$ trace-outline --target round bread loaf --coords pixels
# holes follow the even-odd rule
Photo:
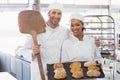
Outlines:
[[[67,74],[66,75],[66,70],[63,68],[58,68],[54,70],[55,75],[54,76],[55,79],[62,79],[66,78]]]
[[[81,63],[79,62],[73,62],[70,64],[70,68],[80,68],[81,67]]]
[[[63,68],[65,66],[61,63],[55,63],[53,66],[54,69],[61,68]]]
[[[96,66],[90,66],[89,65],[88,70],[98,70],[99,72],[100,68]]]
[[[72,76],[74,78],[82,78],[83,76],[83,72],[81,71],[77,71],[73,73]]]
[[[97,63],[94,61],[89,61],[84,63],[84,67],[95,66],[96,66]]]
[[[72,73],[74,73],[78,71],[83,71],[83,69],[81,68],[71,68],[70,71]]]
[[[101,74],[101,72],[96,70],[88,70],[87,72],[87,76],[90,77],[99,77]]]

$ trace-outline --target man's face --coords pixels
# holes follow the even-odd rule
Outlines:
[[[51,10],[50,10],[48,14],[50,23],[53,25],[57,26],[59,23],[61,19],[62,15],[62,14],[61,10],[55,9]]]

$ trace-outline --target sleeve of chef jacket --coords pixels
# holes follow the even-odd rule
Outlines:
[[[67,47],[68,49],[67,45],[69,44],[66,43],[66,39],[63,43],[62,48],[61,58],[61,62],[68,62],[69,60],[68,54],[66,53],[68,53],[67,49],[68,51]]]
[[[30,34],[27,38],[27,40],[26,40],[24,45],[23,46],[19,51],[18,53],[22,55],[23,57],[24,58],[28,60],[28,61],[32,61],[32,52],[33,40],[31,35]]]
[[[67,29],[66,33],[67,31],[66,35],[67,34],[65,39],[62,44],[61,49],[61,55],[60,56],[61,60],[59,61],[64,62],[68,62],[69,61],[68,50],[69,52],[68,47],[69,46],[67,40],[70,36],[71,34],[71,33],[69,29]]]

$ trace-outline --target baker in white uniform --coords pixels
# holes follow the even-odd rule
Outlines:
[[[48,8],[48,14],[49,18],[47,22],[46,23],[46,31],[45,33],[41,33],[37,35],[37,40],[39,45],[40,43],[40,46],[36,45],[37,46],[34,46],[33,41],[31,36],[29,36],[23,49],[22,50],[23,53],[24,51],[31,54],[32,52],[31,61],[32,59],[31,64],[31,80],[41,80],[41,78],[39,72],[37,60],[35,57],[36,54],[40,52],[42,60],[44,70],[45,76],[46,74],[46,64],[48,64],[59,63],[60,61],[61,46],[64,40],[68,38],[68,36],[69,30],[66,28],[59,25],[60,19],[61,21],[63,6],[61,4],[57,3],[55,3],[51,4]],[[32,51],[33,49],[33,53]],[[47,76],[46,79],[47,80]]]
[[[40,44],[40,47],[39,45],[35,45],[34,47],[33,42],[33,41],[31,36],[29,36],[24,46],[21,50],[20,53],[24,54],[24,55],[28,54],[31,58],[31,80],[41,80],[41,78],[39,72],[38,66],[36,58],[36,56],[39,52],[41,55],[42,61],[45,75],[46,75],[46,64],[48,64],[59,63],[60,61],[61,53],[61,49],[63,41],[68,38],[69,34],[69,30],[66,28],[59,25],[60,19],[61,21],[63,6],[61,4],[57,3],[51,3],[53,4],[49,5],[48,10],[48,16],[49,18],[46,23],[46,32],[44,33],[38,34],[37,37],[38,44]],[[100,43],[100,41],[99,40],[95,40],[96,45],[99,45]],[[46,78],[46,80],[47,80],[47,76],[45,76]],[[32,52],[32,56],[31,54]]]
[[[73,13],[72,15],[71,13],[70,21],[70,25],[71,33],[70,37],[66,40],[64,42],[62,48],[62,62],[66,62],[81,61],[94,61],[98,60],[96,61],[101,61],[101,56],[100,52],[98,48],[95,44],[94,42],[94,38],[84,35],[84,31],[85,27],[84,29],[83,16],[81,14]]]

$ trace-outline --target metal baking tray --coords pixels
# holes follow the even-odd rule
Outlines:
[[[69,62],[63,63],[65,69],[67,73],[67,77],[65,79],[58,79],[60,80],[74,80],[87,79],[100,78],[104,78],[105,76],[102,69],[100,65],[96,65],[100,68],[101,75],[98,77],[89,77],[86,75],[87,71],[88,71],[86,67],[84,67],[84,65],[85,61],[81,61],[83,62],[79,62],[81,63],[81,67],[83,70],[84,77],[75,79],[74,77],[73,79],[71,72],[70,73],[70,68],[69,67],[72,62]],[[54,76],[54,72],[53,65],[55,64],[47,64],[48,76],[48,80],[59,80],[57,79],[55,79]],[[97,61],[97,63],[98,63],[98,62]]]

